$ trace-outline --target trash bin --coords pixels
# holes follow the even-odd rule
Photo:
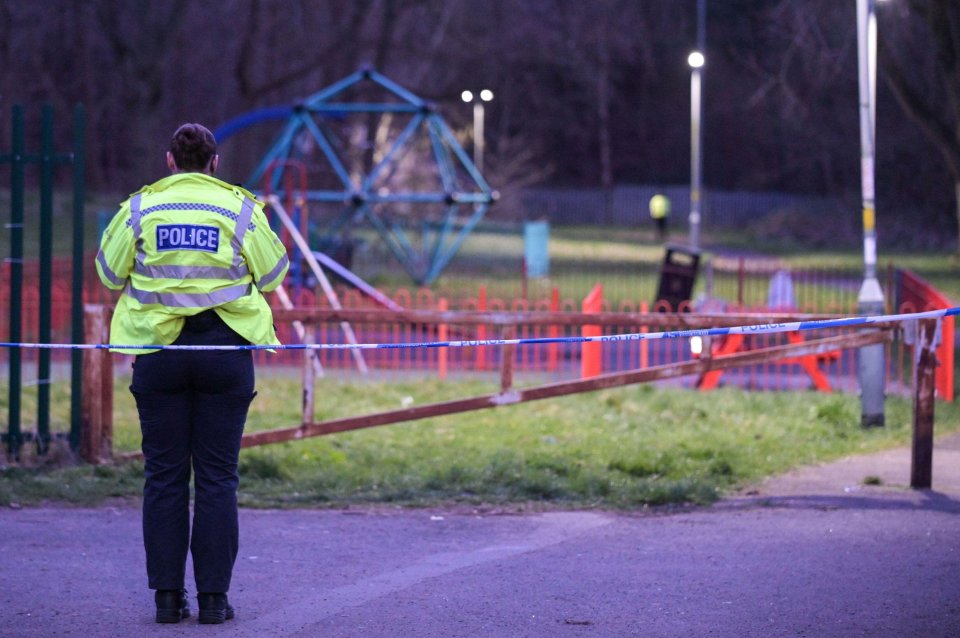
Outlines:
[[[656,300],[668,304],[670,308],[665,308],[663,303],[659,304],[661,311],[677,311],[681,303],[690,301],[699,266],[700,252],[689,248],[667,245],[660,273],[660,278]]]

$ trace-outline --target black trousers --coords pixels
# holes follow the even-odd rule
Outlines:
[[[131,391],[136,401],[141,425],[145,472],[143,507],[143,530],[149,588],[154,589],[183,589],[188,545],[193,561],[197,592],[228,592],[238,548],[238,522],[237,499],[240,442],[250,402],[255,395],[252,351],[165,351],[136,356]],[[236,345],[248,343],[209,310],[190,320],[175,343],[186,345]],[[191,466],[195,475],[195,495],[191,538],[189,503]]]

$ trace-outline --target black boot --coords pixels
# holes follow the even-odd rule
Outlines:
[[[198,598],[199,614],[198,619],[200,624],[220,624],[227,620],[233,619],[235,614],[234,610],[228,602],[226,593],[199,593]]]
[[[190,613],[185,590],[181,589],[179,590],[157,590],[155,594],[156,610],[156,623],[177,623],[181,620],[189,617]]]

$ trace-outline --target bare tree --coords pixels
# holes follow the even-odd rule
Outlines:
[[[717,5],[710,15],[720,18],[723,31],[716,34],[723,43],[713,48],[732,63],[728,69],[717,69],[717,56],[712,56],[708,76],[737,74],[737,82],[722,91],[709,93],[715,109],[721,109],[724,119],[737,119],[739,126],[713,127],[711,136],[722,139],[727,152],[722,159],[728,165],[715,170],[740,171],[741,184],[750,188],[773,188],[805,192],[838,193],[854,189],[859,184],[856,107],[856,38],[853,3],[828,0],[781,0],[753,14],[744,14],[748,0],[732,0],[730,4]],[[734,155],[740,161],[729,162]]]
[[[320,3],[282,2],[267,0],[251,0],[238,3],[237,12],[245,22],[234,72],[241,96],[247,98],[278,93],[290,88],[302,86],[302,81],[317,74],[318,69],[329,69],[345,56],[351,58],[350,71],[354,70],[362,48],[359,35],[365,21],[375,9],[375,0],[344,0]],[[264,63],[265,48],[277,51],[279,61],[275,67]],[[346,69],[340,68],[332,71],[344,73]]]
[[[91,188],[124,190],[162,170],[162,147],[173,125],[186,118],[217,124],[262,105],[292,104],[369,62],[393,80],[437,104],[454,129],[469,135],[470,111],[458,99],[462,89],[491,88],[497,96],[486,112],[486,170],[493,186],[505,192],[541,179],[565,186],[609,188],[620,182],[684,183],[689,177],[689,70],[684,62],[694,39],[695,3],[672,0],[263,0],[166,0],[0,0],[0,104],[51,102],[60,110],[77,101],[87,103]],[[704,77],[704,178],[712,188],[782,190],[856,197],[859,180],[857,156],[855,17],[854,0],[726,0],[709,3],[707,66]],[[881,204],[916,199],[924,213],[954,223],[954,188],[938,188],[938,183],[960,184],[958,3],[954,0],[906,0],[880,5],[881,109],[904,107],[910,122],[878,114],[878,168],[909,163],[912,171],[889,171],[877,184]],[[237,171],[258,161],[272,131],[260,126],[229,149]],[[370,162],[399,121],[358,122],[357,144]],[[922,161],[938,153],[943,162]]]
[[[954,0],[911,0],[908,4],[897,7],[888,7],[897,14],[883,17],[878,44],[880,73],[908,117],[912,119],[939,152],[952,177],[958,233],[960,233],[960,5]],[[960,237],[956,248],[960,254]]]

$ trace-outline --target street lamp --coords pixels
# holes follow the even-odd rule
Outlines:
[[[858,313],[868,315],[882,314],[884,310],[884,295],[877,279],[877,267],[875,215],[875,156],[876,46],[877,29],[875,11],[875,0],[857,0],[858,79],[860,109],[862,219],[863,227],[864,279],[858,295]],[[877,344],[859,349],[858,372],[861,388],[861,423],[865,426],[884,426],[885,353],[883,344]]]
[[[701,123],[702,112],[701,89],[701,70],[705,63],[705,57],[701,51],[692,51],[688,57],[688,63],[691,68],[691,181],[689,222],[690,234],[690,245],[693,250],[699,250],[699,235],[701,214],[702,192],[702,153],[703,139]]]
[[[478,171],[482,174],[483,168],[484,136],[484,103],[492,101],[494,97],[493,92],[488,89],[482,89],[476,96],[471,90],[464,90],[461,94],[461,98],[464,103],[473,103],[473,110],[474,148],[473,146],[474,163]]]

